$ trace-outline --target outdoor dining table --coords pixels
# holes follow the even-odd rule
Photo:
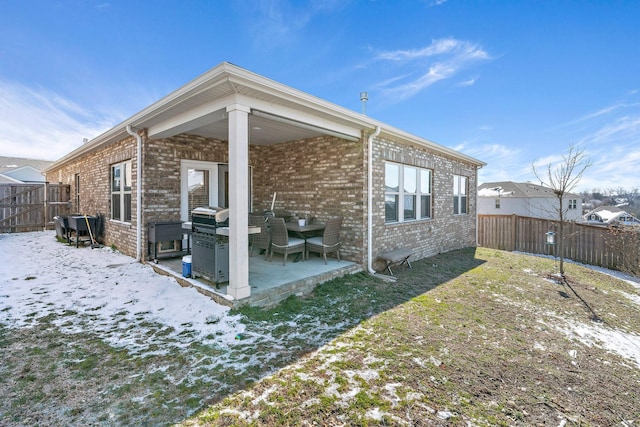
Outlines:
[[[301,225],[297,222],[287,222],[286,225],[287,230],[295,235],[300,238],[305,239],[313,236],[323,234],[321,233],[325,227],[325,223],[317,223],[311,224]]]
[[[297,221],[293,222],[287,222],[286,225],[287,230],[298,237],[304,239],[318,235],[321,235],[325,227],[325,223],[318,223],[301,225]],[[296,259],[295,257],[294,262],[297,262],[301,259],[300,254],[297,254]]]

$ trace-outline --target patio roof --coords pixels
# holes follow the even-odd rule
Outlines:
[[[195,79],[58,160],[46,170],[51,169],[129,136],[125,128],[130,125],[133,129],[148,129],[149,138],[164,138],[183,133],[194,134],[228,140],[228,122],[227,107],[236,104],[247,105],[251,110],[249,125],[249,140],[251,144],[263,145],[306,138],[326,134],[335,135],[348,139],[360,139],[363,131],[369,133],[380,126],[383,135],[391,136],[415,144],[425,146],[439,153],[458,158],[478,166],[485,166],[484,162],[428,140],[413,135],[363,115],[256,74],[227,62],[223,62]]]

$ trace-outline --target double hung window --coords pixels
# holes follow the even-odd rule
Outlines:
[[[124,162],[112,165],[111,170],[111,219],[124,222],[131,222],[131,183],[132,179],[131,166],[131,161]]]
[[[415,167],[387,162],[385,165],[385,222],[389,223],[396,222],[401,222],[429,218],[431,217],[432,196],[431,192],[432,184],[432,171],[428,169],[424,169]]]

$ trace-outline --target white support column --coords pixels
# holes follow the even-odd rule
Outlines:
[[[248,256],[248,205],[249,191],[248,187],[249,177],[249,146],[248,119],[250,108],[243,105],[235,104],[227,107],[228,117],[229,186],[229,207],[230,211],[229,222],[229,283],[227,293],[235,299],[242,299],[250,296]]]

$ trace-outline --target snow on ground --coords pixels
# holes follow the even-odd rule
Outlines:
[[[588,346],[598,346],[632,361],[640,368],[640,336],[635,334],[613,329],[601,323],[594,322],[589,324],[574,321],[570,323],[561,317],[557,317],[556,321],[552,326],[569,337],[574,338]],[[565,258],[565,262],[574,264],[600,272],[623,281],[640,290],[640,278],[622,272],[606,269],[601,267],[584,264]],[[640,307],[640,296],[618,291],[632,302]],[[515,252],[526,255],[550,258],[555,258],[547,255],[536,254],[521,252]],[[531,274],[526,269],[524,273]]]
[[[141,264],[108,248],[95,249],[65,245],[57,242],[53,231],[12,234],[0,234],[0,322],[10,327],[27,327],[37,323],[36,319],[54,313],[60,315],[54,322],[66,333],[94,332],[110,344],[140,354],[164,354],[170,351],[169,346],[184,348],[195,342],[224,348],[240,344],[236,337],[241,333],[245,346],[267,340],[276,345],[270,336],[257,336],[246,328],[238,316],[229,315],[229,310],[191,288],[183,288],[172,278],[155,273],[150,266]],[[570,337],[577,338],[588,345],[597,345],[624,356],[640,366],[640,336],[611,329],[600,323],[582,324],[566,322],[560,329]],[[344,325],[328,325],[317,319],[295,319],[315,325],[304,333],[332,335],[332,331],[344,328]],[[614,275],[640,289],[639,279],[622,273],[584,265],[606,274]],[[640,298],[636,297],[629,300],[640,305]],[[289,339],[296,335],[294,323]],[[265,359],[247,363],[265,363]],[[266,359],[274,354],[265,354]]]
[[[194,341],[225,347],[233,344],[236,336],[246,329],[237,316],[229,316],[229,309],[200,294],[194,288],[183,288],[172,278],[155,273],[151,267],[140,263],[109,248],[97,248],[68,246],[57,242],[53,231],[14,234],[0,234],[0,322],[10,327],[27,327],[35,324],[37,318],[53,313],[70,315],[57,318],[56,322],[62,331],[69,333],[83,332],[89,330],[96,333],[112,345],[126,348],[134,353],[155,354],[168,352],[167,341],[178,347],[187,346]],[[161,337],[154,339],[157,331]],[[148,326],[155,323],[152,331]]]

